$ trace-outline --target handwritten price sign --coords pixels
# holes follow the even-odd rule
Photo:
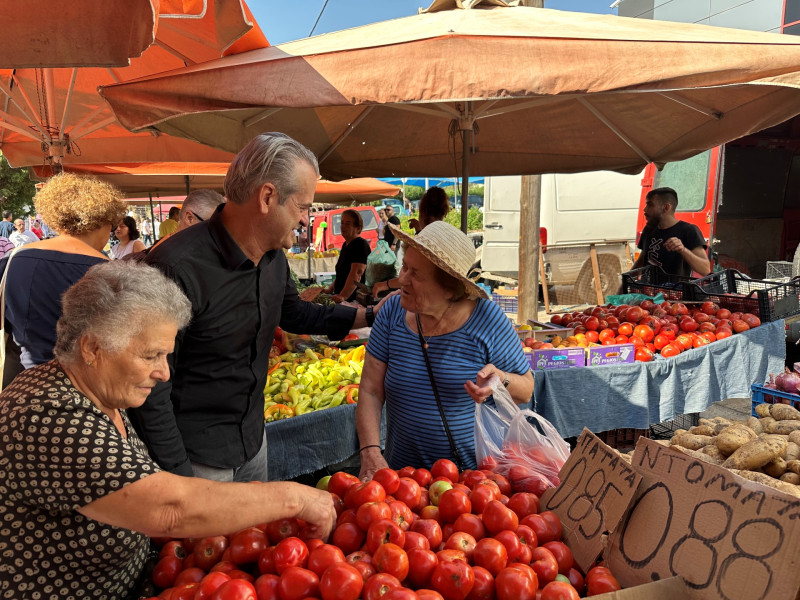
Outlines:
[[[603,551],[603,535],[609,534],[618,525],[637,489],[641,476],[630,467],[621,456],[588,430],[584,429],[575,448],[559,473],[560,484],[558,488],[548,490],[542,497],[542,510],[553,510],[562,521],[563,537],[573,552],[574,559],[585,572]]]
[[[788,495],[739,478],[726,469],[702,462],[646,439],[639,439],[631,466],[641,475],[642,479],[626,520],[612,535],[607,564],[625,587],[674,576],[683,577],[692,598],[722,600],[794,600],[800,585],[800,501]]]

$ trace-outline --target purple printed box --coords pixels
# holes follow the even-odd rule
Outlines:
[[[560,369],[586,366],[586,358],[584,349],[580,347],[575,347],[571,348],[559,348],[535,350],[531,353],[525,354],[533,370]]]
[[[633,344],[617,344],[612,345],[593,347],[589,348],[587,362],[587,366],[592,366],[622,363],[634,363],[636,349]]]

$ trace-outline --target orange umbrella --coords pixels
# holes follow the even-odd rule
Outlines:
[[[131,60],[130,65],[117,68],[36,68],[0,69],[0,150],[14,167],[48,163],[55,164],[160,161],[197,161],[223,162],[231,160],[231,154],[183,140],[151,133],[133,134],[121,127],[96,90],[99,85],[122,82],[268,45],[243,0],[161,0],[155,40],[139,57]],[[80,13],[73,14],[72,4],[83,6],[85,1],[56,3],[56,8],[47,9],[58,15],[63,8],[75,20],[80,21]],[[126,37],[128,30],[111,20],[108,27],[119,37]],[[142,22],[123,23],[135,31],[142,27]],[[49,31],[42,29],[52,38],[60,38],[60,29]],[[152,14],[149,20],[142,16],[152,31]],[[120,2],[92,2],[117,6]],[[4,27],[4,46],[8,44]],[[54,59],[47,65],[59,65]],[[130,0],[132,4],[139,4],[139,0]]]
[[[800,111],[800,41],[796,37],[695,25],[505,5],[497,0],[488,8],[452,9],[477,3],[439,1],[432,12],[313,37],[102,89],[122,124],[134,130],[153,128],[235,152],[262,131],[283,131],[308,145],[319,156],[322,175],[336,179],[348,176],[385,176],[508,175],[609,169],[634,174],[646,164],[683,159],[715,145],[787,120]]]
[[[153,196],[170,195],[183,192],[184,196],[180,200],[192,189],[212,189],[222,193],[224,181],[228,169],[229,163],[169,163],[120,163],[100,165],[65,165],[64,171],[73,173],[92,175],[109,182],[125,192],[128,197],[136,198],[148,193]],[[352,204],[365,203],[396,195],[400,191],[400,187],[372,178],[356,178],[337,182],[321,180],[316,183],[315,202],[331,204]],[[51,166],[33,166],[34,177],[43,180],[53,175]],[[162,197],[159,202],[170,201]]]

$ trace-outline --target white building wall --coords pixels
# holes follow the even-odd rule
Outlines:
[[[618,14],[622,16],[655,19],[660,20],[704,24],[725,27],[763,31],[780,32],[783,13],[783,0],[624,0],[619,6]]]

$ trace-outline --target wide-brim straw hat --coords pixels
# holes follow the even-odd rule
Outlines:
[[[474,245],[468,236],[459,229],[442,221],[435,221],[422,229],[419,233],[414,236],[409,235],[398,226],[389,223],[390,229],[398,239],[408,246],[417,250],[437,267],[460,281],[464,285],[467,295],[472,298],[488,297],[485,291],[466,277],[476,259],[476,253]]]

